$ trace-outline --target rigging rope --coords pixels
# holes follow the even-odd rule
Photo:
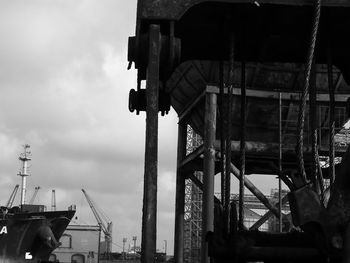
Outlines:
[[[227,114],[225,114],[224,105],[225,100],[224,95],[224,83],[223,79],[224,75],[224,65],[223,61],[219,61],[219,80],[220,102],[219,106],[220,120],[220,140],[221,162],[221,201],[224,206],[225,200],[225,188],[226,190],[225,182],[226,178],[225,163],[225,156],[226,158],[225,149],[226,149],[225,144],[225,138],[224,126],[225,128],[224,121],[226,124],[226,118]]]
[[[241,136],[240,145],[241,167],[240,172],[239,195],[239,227],[242,231],[244,228],[243,224],[244,220],[244,190],[245,170],[245,166],[246,162],[245,157],[246,132],[246,88],[245,63],[246,62],[242,61],[241,74]]]
[[[304,86],[302,92],[299,106],[298,127],[297,149],[297,154],[299,170],[300,175],[303,179],[306,184],[307,180],[305,171],[303,155],[303,147],[304,125],[306,101],[309,89],[310,78],[312,65],[318,30],[320,17],[321,5],[321,0],[317,0],[314,7],[313,20],[313,24],[310,43],[308,51],[307,64],[305,70],[305,79]]]
[[[329,98],[330,98],[329,105],[329,159],[329,175],[330,173],[331,184],[333,184],[335,179],[335,164],[334,160],[335,156],[335,148],[334,150],[335,144],[334,138],[335,134],[335,117],[334,119],[335,112],[334,108],[335,106],[335,102],[333,82],[333,76],[332,63],[331,52],[332,51],[328,50],[327,68],[328,76]]]

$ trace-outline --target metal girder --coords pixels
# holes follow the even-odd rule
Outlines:
[[[192,7],[199,4],[207,2],[207,0],[163,0],[162,1],[156,0],[138,0],[138,19],[156,19],[173,20],[177,20],[187,11]],[[262,0],[257,4],[262,5],[266,4],[283,5],[297,6],[306,5],[312,5],[313,2],[308,0]],[[332,1],[325,1],[324,6],[350,6],[349,2],[345,0],[334,0]],[[245,0],[216,0],[211,2],[221,3],[244,4],[249,4],[253,5],[255,3]]]

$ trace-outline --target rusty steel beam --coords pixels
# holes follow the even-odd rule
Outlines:
[[[249,154],[267,154],[274,155],[278,156],[279,147],[279,143],[268,143],[252,141],[246,141],[246,153]],[[238,141],[232,141],[231,147],[232,151],[237,152],[238,154],[240,147],[240,142]],[[345,153],[346,149],[342,148],[339,147],[336,152],[336,156],[341,156]],[[304,145],[303,149],[306,154],[311,153],[312,151],[312,147],[307,145]],[[328,147],[320,147],[320,152],[328,152]],[[291,154],[296,152],[293,150],[284,150],[283,153]],[[216,149],[220,149],[220,141],[216,141],[215,144]]]
[[[271,204],[271,203],[265,196],[249,179],[245,178],[244,179],[244,185],[261,201],[278,219],[280,215],[278,209],[278,208]],[[235,177],[239,179],[240,177],[240,170],[235,166],[231,163],[230,167],[231,171]]]
[[[143,212],[142,221],[142,241],[141,250],[142,248],[141,259],[141,263],[153,263],[154,261],[156,250],[156,231],[157,197],[157,175],[158,171],[157,167],[158,159],[158,106],[159,84],[160,45],[161,43],[160,26],[153,24],[149,26],[149,52],[147,72],[146,94],[147,98],[146,117],[146,134],[145,157],[144,180]]]
[[[175,222],[174,245],[174,255],[175,263],[183,263],[184,243],[184,214],[185,192],[185,177],[182,172],[180,168],[180,164],[186,153],[187,128],[186,124],[180,122],[178,126],[178,135],[177,158],[177,163],[176,186],[176,192],[175,215]]]
[[[278,100],[280,95],[274,91],[258,90],[255,88],[250,86],[246,86],[246,96],[249,97],[260,98],[268,100]],[[300,93],[296,92],[292,92],[283,91],[281,94],[282,100],[298,100]],[[325,105],[331,100],[329,94],[321,93],[316,94],[317,101]],[[338,103],[346,103],[348,98],[348,94],[335,94],[334,100]],[[217,85],[209,84],[211,85],[207,85],[207,92],[214,92],[219,93],[219,89]],[[237,96],[241,96],[241,90],[239,86],[234,86],[233,91],[233,95]],[[307,96],[305,100],[309,101],[309,96]],[[225,89],[225,94],[227,94],[227,89]]]
[[[201,259],[201,263],[209,263],[208,251],[208,247],[206,239],[206,236],[209,231],[214,232],[214,186],[215,164],[215,149],[214,145],[216,132],[216,122],[217,100],[217,94],[208,93],[206,96],[205,115],[204,145],[203,184],[203,207],[202,216],[203,220],[202,227],[202,236]]]
[[[181,18],[190,8],[205,2],[207,2],[207,0],[162,0],[163,1],[155,0],[138,0],[138,10],[137,15],[138,19],[156,19],[173,20],[177,20]],[[301,6],[303,5],[308,6],[312,6],[312,1],[304,0],[263,0],[259,1],[259,5],[269,4],[287,6]],[[346,0],[335,0],[331,1],[325,1],[322,6],[338,6],[349,7],[350,3]],[[223,3],[242,4],[246,4],[251,3],[246,0],[216,0],[211,2]]]
[[[257,229],[269,219],[273,214],[271,210],[270,210],[264,214],[261,218],[250,227],[250,230],[254,230]],[[283,206],[288,200],[288,196],[286,195],[281,199],[281,203],[280,202],[275,205],[275,207],[277,210],[280,205],[281,204]]]

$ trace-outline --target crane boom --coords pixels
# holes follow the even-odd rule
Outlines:
[[[97,210],[96,209],[94,204],[92,200],[89,196],[84,189],[81,189],[92,211],[96,219],[98,224],[101,228],[104,234],[105,234],[105,238],[107,250],[107,254],[110,253],[111,253],[112,235],[112,222],[107,222],[107,225],[104,223]]]
[[[38,192],[40,188],[40,186],[36,186],[38,187],[35,187],[35,190],[29,202],[29,204],[33,204]]]
[[[12,208],[13,203],[19,187],[19,185],[17,184],[12,192],[6,205],[6,207],[10,208],[11,206]]]

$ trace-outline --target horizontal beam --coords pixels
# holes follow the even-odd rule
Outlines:
[[[250,87],[247,87],[246,94],[247,97],[263,98],[268,99],[273,99],[278,100],[279,92],[277,91],[272,91],[256,90]],[[300,93],[298,92],[289,92],[279,91],[281,92],[282,100],[294,100],[299,101]],[[350,94],[336,94],[335,97],[335,102],[340,102],[344,103],[347,102],[348,98],[350,98]],[[329,102],[329,94],[322,93],[318,93],[317,96],[317,101],[320,102]],[[215,93],[219,93],[219,87],[215,85],[208,85],[206,91],[209,92]],[[233,87],[233,95],[241,95],[241,89],[237,87]],[[225,88],[223,92],[227,94],[227,88]],[[309,100],[309,98],[307,95],[307,100]]]

